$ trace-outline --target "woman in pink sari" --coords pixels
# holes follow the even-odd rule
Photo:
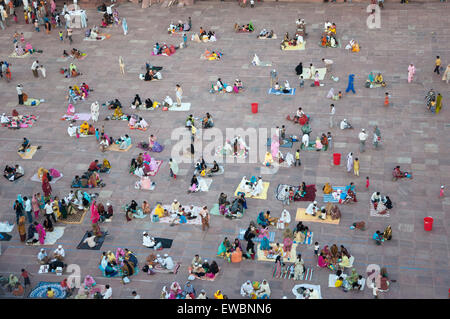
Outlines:
[[[96,283],[92,276],[88,275],[87,275],[84,280],[84,285],[86,289],[91,289],[94,285],[95,287]]]
[[[324,257],[323,253],[321,253],[318,258],[318,266],[322,268],[324,268],[328,267],[328,264],[325,257]]]
[[[278,135],[275,134],[272,138],[271,141],[271,153],[273,158],[278,157],[280,142],[279,144],[279,139]]]
[[[91,208],[90,206],[91,213],[91,217],[90,217],[93,224],[95,224],[99,221],[100,217],[95,201],[92,201]]]
[[[39,223],[35,226],[37,233],[38,231],[39,237],[39,241],[41,245],[44,245],[45,242],[46,232],[43,226]]]
[[[74,115],[75,111],[75,106],[74,108],[73,104],[69,104],[67,110],[67,114],[70,115]]]
[[[54,0],[52,0],[50,1],[51,7],[51,13],[53,14],[55,12],[56,8],[56,4]]]
[[[408,68],[408,83],[411,83],[413,79],[415,72],[415,66],[411,63]]]

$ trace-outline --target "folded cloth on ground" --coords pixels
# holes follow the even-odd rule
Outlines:
[[[270,88],[268,91],[268,94],[281,95],[295,95],[296,89],[297,88],[291,88],[288,93],[284,93],[282,90],[278,91],[277,92],[274,88]]]

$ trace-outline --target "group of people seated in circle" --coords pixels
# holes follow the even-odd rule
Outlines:
[[[286,32],[283,40],[280,47],[285,48],[288,46],[296,46],[303,43],[304,41],[303,36],[299,35],[296,36],[291,39],[289,36],[288,32]]]
[[[18,164],[14,165],[16,166],[12,166],[6,165],[3,173],[4,177],[10,181],[14,181],[18,179],[24,175],[24,169]]]
[[[337,269],[343,270],[346,268],[352,267],[352,261],[350,260],[351,256],[346,248],[342,244],[339,250],[338,245],[334,244],[330,247],[325,245],[318,256],[318,266],[322,268],[327,268],[333,271],[339,270]]]
[[[290,93],[292,89],[288,80],[286,80],[283,85],[280,85],[279,82],[275,82],[274,87],[273,85],[273,90],[277,93]]]
[[[171,22],[168,28],[168,33],[171,34],[178,32],[185,32],[190,31],[190,27],[189,22],[187,22],[183,23],[180,19],[177,24]]]
[[[93,91],[87,84],[83,82],[81,86],[79,88],[77,85],[71,86],[69,88],[69,93],[75,102],[76,101],[82,99],[80,100],[84,100],[89,97],[89,92]],[[69,108],[68,107],[68,111],[71,111],[71,113],[74,113],[75,110],[69,110]]]
[[[71,188],[88,188],[103,187],[106,185],[102,181],[100,177],[99,173],[109,173],[111,168],[110,162],[105,158],[100,165],[98,160],[93,161],[89,166],[88,170],[80,176],[76,175],[72,181]]]
[[[254,31],[254,27],[252,22],[250,20],[249,24],[245,24],[241,26],[239,24],[235,23],[234,30],[235,28],[235,32],[252,32]]]
[[[210,61],[215,60],[220,60],[223,54],[221,52],[217,51],[209,51],[207,48],[204,53],[201,55],[201,59],[205,59]]]
[[[176,47],[173,45],[168,46],[166,43],[162,43],[161,46],[158,42],[154,45],[152,53],[154,55],[162,55],[169,56],[175,53],[176,51]]]
[[[268,30],[265,29],[265,28],[261,30],[258,36],[258,38],[273,38],[275,35],[273,30],[268,31]]]
[[[69,78],[78,76],[82,74],[78,69],[74,63],[70,63],[70,64],[68,69],[62,68],[61,67],[60,72],[62,75],[63,73],[65,78]]]
[[[175,264],[172,257],[167,254],[164,254],[162,258],[160,254],[154,255],[156,254],[151,253],[146,259],[146,263],[142,269],[143,272],[148,274],[149,275],[153,275],[156,273],[155,270],[167,272],[171,272],[175,273],[179,266],[179,264]]]
[[[328,21],[324,23],[324,33],[322,34],[321,45],[323,47],[331,47],[335,48],[339,46],[338,40],[336,34],[336,24],[335,24]]]
[[[202,259],[199,255],[195,255],[190,265],[190,274],[192,274],[196,276],[197,277],[205,277],[209,279],[214,279],[217,274],[218,274],[220,270],[218,264],[214,260],[209,264],[207,259]]]
[[[152,157],[146,152],[142,153],[139,153],[138,157],[137,158],[133,158],[131,161],[129,172],[139,177],[148,176],[154,174],[158,169],[158,164],[154,157]]]
[[[245,194],[241,193],[230,203],[227,198],[227,194],[221,193],[218,200],[219,209],[219,213],[225,217],[231,219],[241,217],[243,216],[245,209],[247,209],[247,203],[245,198]]]
[[[260,175],[257,179],[254,175],[248,180],[245,175],[243,178],[243,182],[241,182],[240,187],[237,191],[242,192],[245,194],[250,194],[250,197],[257,197],[261,195],[264,189],[264,183],[261,176]]]
[[[217,39],[214,31],[209,31],[209,32],[203,29],[203,27],[200,27],[199,34],[195,33],[192,35],[191,40],[197,42],[213,42],[217,41]]]
[[[63,50],[63,57],[72,57],[77,59],[81,59],[84,56],[86,56],[86,54],[75,48],[73,48],[70,52],[70,54],[67,53],[66,50]]]
[[[220,257],[224,258],[225,260],[229,262],[238,263],[242,261],[242,257],[245,256],[246,258],[250,258],[247,254],[243,255],[243,250],[239,239],[236,237],[233,243],[231,243],[226,236],[219,246],[217,253],[217,256]]]
[[[375,76],[373,72],[370,72],[369,76],[368,74],[368,78],[366,81],[366,87],[371,88],[375,86],[380,85],[385,88],[386,84],[381,73],[379,73]]]
[[[393,204],[389,197],[390,196],[382,196],[380,192],[377,191],[372,194],[370,200],[374,210],[378,212],[378,214],[382,215],[387,213],[387,209],[388,210],[393,208]]]
[[[222,78],[218,78],[215,85],[214,82],[211,86],[210,93],[238,93],[243,90],[243,85],[241,80],[237,79],[235,81],[232,87],[231,85],[225,83],[220,79]]]
[[[97,25],[92,28],[90,28],[85,31],[85,38],[97,40],[100,40],[101,38],[99,30]],[[101,27],[106,27],[104,25],[102,20],[102,25]]]
[[[405,172],[400,170],[400,166],[396,166],[393,170],[393,179],[396,180],[400,178],[413,178],[411,172]]]
[[[353,39],[352,39],[348,42],[350,43],[346,45],[345,49],[350,50],[353,52],[360,52],[361,47],[357,41]]]
[[[129,116],[128,123],[129,128],[134,129],[138,129],[143,131],[147,130],[147,129],[149,126],[148,122],[143,118],[135,114],[133,114]]]
[[[136,258],[136,254],[126,248],[125,249],[117,248],[116,255],[110,251],[102,253],[102,257],[100,263],[100,268],[104,273],[105,277],[114,277],[120,274],[124,277],[129,277],[136,273],[136,269],[138,266],[138,259]]]
[[[211,177],[212,176],[220,171],[220,167],[216,161],[214,159],[212,166],[208,167],[203,157],[201,157],[197,162],[195,165],[195,171],[194,173],[199,175],[203,177],[207,176]]]

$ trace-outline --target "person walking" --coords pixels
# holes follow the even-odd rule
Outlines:
[[[169,159],[169,163],[170,177],[173,177],[175,180],[177,176],[179,170],[177,162],[171,158]]]
[[[18,99],[19,105],[23,105],[24,104],[23,93],[23,86],[22,84],[18,84],[16,87],[16,90],[18,95]]]
[[[373,133],[373,144],[375,148],[376,149],[377,149],[381,140],[381,134],[379,129],[378,126],[375,126]]]
[[[411,63],[408,68],[408,83],[411,83],[414,77],[416,69],[415,70],[415,66]]]
[[[178,84],[176,84],[176,92],[177,106],[180,107],[181,107],[181,103],[183,91],[180,85]]]
[[[19,219],[19,221],[17,227],[21,242],[25,242],[26,240],[26,234],[27,236],[26,227],[26,223],[25,216],[21,216]]]
[[[434,73],[437,73],[438,75],[440,74],[440,70],[439,70],[441,65],[441,61],[440,56],[437,56],[435,62],[435,66]]]
[[[73,41],[72,38],[73,31],[72,28],[68,27],[70,28],[67,28],[67,33],[66,38],[68,38],[71,45]]]
[[[350,90],[351,91],[355,94],[356,93],[354,87],[354,79],[355,75],[354,74],[350,74],[348,80],[348,85],[346,91],[347,94]]]
[[[355,158],[354,161],[353,166],[354,170],[354,174],[357,176],[359,176],[360,163],[358,158]]]
[[[50,216],[56,224],[57,221],[54,212],[53,207],[50,201],[51,200],[47,200],[47,201],[44,207],[45,211],[45,215],[48,220],[50,220]]]
[[[330,107],[330,128],[333,128],[334,124],[334,122],[335,108],[334,104],[331,104]]]
[[[24,288],[25,290],[27,286],[31,286],[30,277],[31,276],[25,269],[21,269],[21,276],[24,280]]]
[[[358,136],[360,143],[360,151],[361,153],[365,152],[365,143],[368,137],[368,135],[365,131],[365,129],[362,129]]]
[[[39,61],[37,60],[35,60],[32,65],[31,68],[32,72],[34,77],[37,78],[39,77],[38,71],[39,65]]]
[[[327,132],[328,148],[329,150],[333,150],[333,146],[332,139],[333,139],[331,133],[332,132]]]
[[[270,73],[271,86],[273,89],[274,84],[278,82],[278,74],[276,70],[274,68]]]

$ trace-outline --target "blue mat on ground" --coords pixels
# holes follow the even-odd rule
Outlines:
[[[240,240],[244,240],[244,235],[246,231],[246,229],[240,229],[238,239]],[[275,240],[275,232],[269,232],[269,242],[274,242]],[[254,242],[261,242],[262,240],[262,238],[255,237],[251,240]]]
[[[323,200],[326,204],[327,202],[338,203],[339,201],[339,199],[334,199],[332,195],[333,194],[324,194]],[[334,191],[341,190],[344,192],[345,191],[345,187],[337,186],[333,186],[332,188]]]
[[[292,88],[289,93],[285,93],[281,91],[277,91],[273,88],[271,88],[268,90],[268,94],[281,95],[295,95],[296,89],[297,88]]]
[[[288,148],[292,148],[293,144],[293,142],[287,139],[284,139],[284,144],[280,144],[280,147]],[[266,146],[271,146],[271,138],[267,138],[267,141]]]
[[[55,292],[54,296],[54,299],[65,299],[66,297],[66,293],[62,288],[60,284],[60,282],[46,282],[42,281],[29,293],[28,298],[47,298],[47,291],[48,287],[53,288],[51,289]]]
[[[0,234],[0,241],[10,241],[12,237],[12,236],[6,233],[2,232]]]

